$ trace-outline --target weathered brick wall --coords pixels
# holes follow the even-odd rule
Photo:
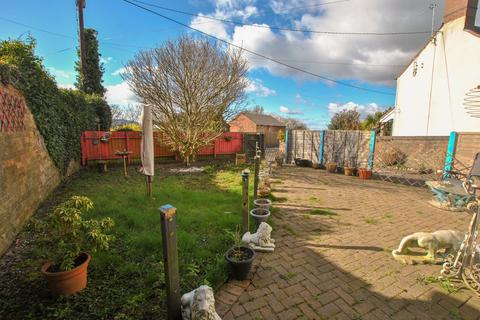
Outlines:
[[[5,128],[5,120],[3,126],[0,130],[0,256],[14,238],[16,234],[40,204],[61,181],[61,175],[48,154],[44,144],[43,139],[36,127],[33,117],[20,94],[12,86],[6,87],[0,85],[0,99],[10,99],[13,97],[20,100],[16,107],[23,106],[24,111],[17,117],[15,128]],[[2,107],[2,101],[0,100],[0,119],[10,116],[13,110]],[[75,172],[75,165],[70,169]]]
[[[455,155],[455,161],[460,162],[458,165],[459,169],[464,166],[471,166],[476,153],[480,152],[480,133],[458,133],[457,140]],[[454,165],[457,166],[457,164]]]

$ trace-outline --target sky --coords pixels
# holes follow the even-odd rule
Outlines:
[[[249,67],[248,102],[250,106],[261,105],[267,112],[302,119],[313,129],[324,129],[334,113],[346,109],[357,109],[363,117],[395,105],[395,80],[403,68],[430,38],[433,11],[428,8],[431,2],[437,3],[433,28],[438,29],[443,21],[444,0],[195,0],[173,1],[151,0],[129,0],[143,7],[245,49],[277,61],[272,61],[244,51]],[[198,32],[121,0],[86,0],[85,26],[98,30],[100,50],[105,68],[104,84],[108,91],[106,97],[109,103],[121,105],[134,104],[138,101],[120,75],[123,67],[140,50],[147,50],[184,34],[202,35]],[[2,0],[0,14],[0,39],[25,39],[29,34],[37,40],[36,53],[43,58],[45,66],[62,87],[72,87],[75,80],[74,66],[78,41],[77,20],[75,0],[22,0],[10,1]],[[184,14],[159,8],[159,6],[192,14]],[[386,34],[384,33],[420,32],[413,34]]]

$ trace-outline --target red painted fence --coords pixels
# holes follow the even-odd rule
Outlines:
[[[89,160],[104,160],[121,159],[121,156],[114,155],[117,151],[128,151],[132,153],[128,156],[129,163],[133,159],[140,159],[141,132],[125,131],[110,132],[100,131],[85,131],[81,137],[82,159],[82,165],[86,165]],[[205,156],[211,156],[215,159],[217,155],[232,155],[243,152],[243,133],[229,132],[224,133],[210,145],[201,149],[198,155]],[[174,152],[164,143],[165,139],[159,132],[154,132],[154,151],[155,157],[168,157],[178,159],[178,155]]]

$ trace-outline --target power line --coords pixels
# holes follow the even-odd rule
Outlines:
[[[405,67],[405,65],[391,64],[375,64],[365,63],[343,62],[336,62],[320,61],[302,60],[290,59],[276,58],[280,61],[287,62],[295,62],[307,64],[311,64],[332,65],[354,65],[358,66],[379,67]],[[262,60],[259,58],[251,58],[249,59],[256,60]]]
[[[348,87],[354,88],[359,90],[371,92],[384,95],[389,95],[393,96],[395,94],[392,93],[376,90],[363,87],[332,79],[285,63],[278,60],[265,55],[242,47],[202,31],[176,20],[157,12],[150,9],[144,7],[129,0],[121,0],[139,8],[146,11],[170,21],[195,31],[213,39],[249,53],[273,62],[286,67],[318,78],[324,80]]]
[[[332,4],[345,2],[349,2],[351,0],[339,0],[337,1],[326,2],[322,3],[309,5],[292,7],[285,8],[281,10],[274,11],[275,13],[279,13],[288,12],[294,10],[302,9],[306,8],[317,7]]]
[[[213,17],[184,11],[166,7],[150,3],[139,0],[132,0],[134,2],[168,11],[182,14],[192,16],[203,18],[236,25],[244,26],[248,26],[258,28],[275,30],[282,31],[286,31],[308,33],[320,34],[333,35],[346,35],[369,36],[390,36],[413,35],[430,34],[431,31],[419,31],[397,32],[348,32],[330,31],[326,31],[303,29],[298,29],[274,26],[252,24],[236,21]]]

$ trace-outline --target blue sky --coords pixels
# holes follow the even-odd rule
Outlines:
[[[430,1],[418,0],[247,0],[174,1],[142,0],[149,3],[216,18],[235,21],[258,26],[234,25],[204,18],[179,14],[150,7],[151,9],[223,39],[302,69],[334,79],[366,88],[391,93],[386,95],[356,89],[325,81],[250,55],[246,56],[250,65],[249,77],[251,84],[248,89],[249,103],[262,105],[267,111],[304,120],[313,128],[324,128],[333,113],[342,109],[357,108],[364,115],[394,105],[395,76],[428,39],[429,34],[402,35],[398,36],[332,35],[289,31],[269,30],[266,26],[274,26],[286,28],[344,32],[384,32],[429,31],[431,22],[431,11],[427,8]],[[137,8],[121,0],[86,0],[85,25],[96,29],[99,34],[101,54],[105,65],[104,83],[108,90],[107,98],[111,103],[126,104],[135,102],[134,96],[117,72],[139,50],[161,45],[164,41],[192,31]],[[44,58],[45,65],[62,86],[71,86],[75,80],[74,63],[76,59],[77,31],[75,0],[50,0],[46,1],[16,0],[2,3],[0,14],[0,39],[23,38],[30,34],[37,39],[37,54]],[[444,2],[440,0],[435,27],[440,25]],[[50,33],[40,31],[31,27],[42,29]]]

